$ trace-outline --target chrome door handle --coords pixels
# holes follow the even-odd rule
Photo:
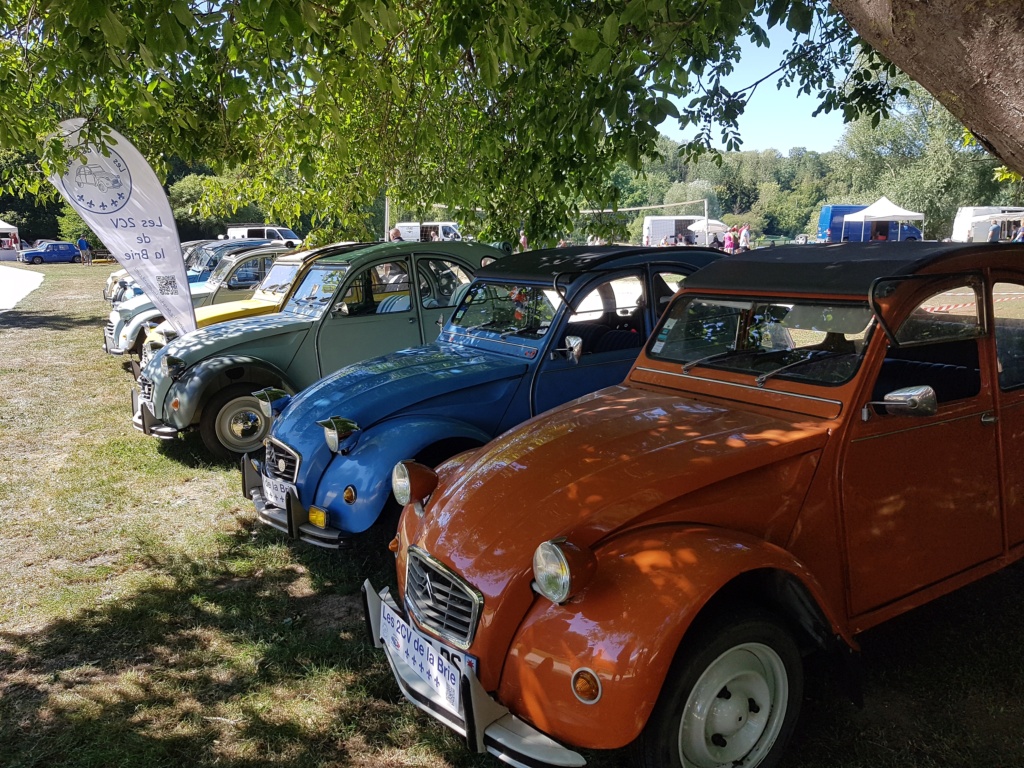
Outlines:
[[[981,420],[982,424],[995,424],[997,421],[997,416],[993,413],[989,412],[982,415]]]

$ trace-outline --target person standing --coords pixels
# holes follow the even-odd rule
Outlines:
[[[748,251],[750,248],[750,229],[748,223],[744,223],[740,230],[739,236],[738,251],[742,253]]]
[[[998,243],[1000,240],[1001,228],[998,222],[992,218],[987,241],[990,243]]]
[[[725,233],[724,240],[724,250],[726,254],[732,254],[735,252],[736,244],[736,228],[734,226]]]
[[[92,265],[92,251],[89,243],[84,235],[78,239],[77,246],[80,252],[83,265]]]
[[[400,229],[396,226],[391,230],[390,235],[390,241],[394,242],[397,241],[403,241]]]
[[[520,229],[519,234],[519,245],[521,253],[525,252],[529,250],[527,237],[525,233],[525,229]]]

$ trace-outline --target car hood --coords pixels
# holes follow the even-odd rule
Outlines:
[[[202,327],[226,321],[255,316],[275,312],[278,306],[276,302],[273,303],[253,298],[253,299],[234,301],[197,308],[196,313],[197,326]]]
[[[762,412],[619,385],[585,397],[529,420],[474,453],[441,468],[441,483],[412,542],[449,564],[485,592],[501,593],[505,580],[528,577],[533,552],[539,543],[564,535],[585,548],[624,528],[669,519],[706,525],[735,525],[728,515],[738,508],[759,508],[775,520],[747,519],[751,525],[783,525],[774,506],[780,498],[745,497],[741,476],[760,476],[793,459],[798,463],[785,475],[789,493],[801,500],[832,423],[795,416],[792,421]],[[799,503],[784,510],[787,519],[796,513]]]
[[[288,313],[276,313],[268,316],[241,319],[200,328],[173,341],[164,348],[167,354],[184,360],[188,365],[229,351],[233,354],[245,354],[248,348],[257,347],[262,358],[267,348],[267,340],[277,337],[305,333],[313,323],[313,319]]]
[[[307,455],[307,451],[315,445],[324,445],[323,428],[315,423],[333,416],[341,416],[353,420],[364,430],[401,412],[440,413],[449,417],[456,416],[465,405],[460,393],[504,380],[519,379],[527,369],[527,363],[493,354],[442,343],[434,343],[392,353],[345,367],[314,384],[296,395],[276,420],[271,433],[273,437]]]

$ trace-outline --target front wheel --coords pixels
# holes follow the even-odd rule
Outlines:
[[[79,255],[73,256],[72,259],[72,263],[81,263],[82,261],[82,257],[79,253]]]
[[[773,616],[755,609],[740,618],[737,614],[712,622],[684,640],[670,670],[657,703],[645,729],[634,745],[638,764],[646,767],[707,768],[735,765],[748,768],[777,766],[797,721],[803,689],[803,670],[800,654],[789,631]]]
[[[37,256],[32,257],[31,262],[34,265],[40,265],[44,262],[42,257],[37,255]]]
[[[209,451],[216,457],[238,461],[244,453],[254,454],[262,449],[263,441],[269,432],[270,422],[263,414],[259,406],[259,401],[251,394],[258,386],[243,384],[227,388],[214,395],[203,408],[199,426],[201,438]]]

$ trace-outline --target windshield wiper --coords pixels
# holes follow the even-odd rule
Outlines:
[[[758,387],[763,386],[766,381],[774,376],[783,372],[803,365],[808,363],[820,361],[840,356],[850,355],[855,353],[844,351],[832,351],[821,354],[814,354],[821,350],[810,350],[807,357],[782,366],[773,370],[769,371],[758,376],[755,381]]]
[[[685,373],[689,372],[693,367],[718,359],[729,357],[738,353],[740,351],[733,349],[718,352],[689,361],[682,366],[682,371]]]

